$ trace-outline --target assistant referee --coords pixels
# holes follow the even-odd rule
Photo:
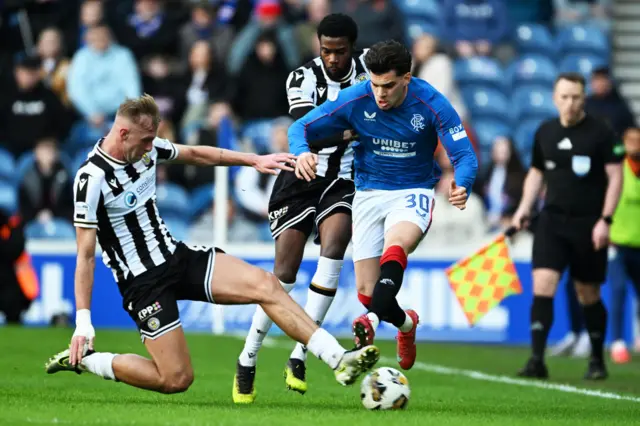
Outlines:
[[[534,236],[532,259],[534,297],[530,313],[532,355],[518,375],[522,377],[548,378],[548,371],[544,361],[544,353],[550,328],[553,322],[553,300],[562,272],[569,267],[579,300],[583,308],[586,326],[592,345],[592,351],[585,379],[596,380],[608,377],[603,355],[603,349],[607,320],[607,312],[601,300],[600,285],[606,280],[607,250],[612,219],[619,199],[622,181],[621,157],[614,152],[615,135],[605,122],[585,113],[585,78],[579,73],[565,73],[558,76],[554,85],[554,102],[560,117],[542,122],[535,135],[531,167],[524,182],[523,195],[512,224],[518,229],[525,226],[543,185],[547,187],[544,206],[540,213]]]

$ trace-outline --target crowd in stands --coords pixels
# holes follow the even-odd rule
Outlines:
[[[481,170],[466,212],[450,211],[445,195],[453,171],[442,150],[437,155],[444,172],[431,233],[446,236],[449,242],[468,241],[503,226],[517,205],[530,156],[533,133],[540,121],[556,115],[551,96],[553,80],[560,71],[580,71],[590,80],[588,110],[608,119],[618,133],[636,122],[609,75],[610,37],[609,1],[603,0],[210,0],[5,0],[0,19],[0,142],[0,208],[9,214],[18,212],[25,220],[28,238],[74,238],[70,223],[73,176],[89,151],[109,127],[120,101],[147,92],[157,99],[163,118],[158,135],[181,144],[199,144],[265,153],[287,149],[288,106],[284,84],[289,72],[320,53],[315,26],[329,12],[349,13],[359,25],[358,49],[388,38],[404,41],[414,54],[413,74],[431,83],[451,101],[461,117],[478,153]],[[215,175],[211,169],[172,165],[158,169],[158,206],[176,238],[211,239],[213,226]],[[274,179],[250,169],[231,169],[228,236],[232,242],[270,241],[266,206]]]

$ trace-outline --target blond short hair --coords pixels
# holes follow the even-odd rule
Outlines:
[[[157,129],[161,120],[159,109],[154,99],[151,95],[145,93],[140,97],[131,99],[127,99],[118,107],[117,116],[125,117],[137,124],[139,124],[142,117],[149,116],[152,120],[154,129]]]

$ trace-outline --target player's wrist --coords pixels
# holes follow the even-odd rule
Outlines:
[[[80,309],[76,311],[76,327],[80,328],[81,327],[90,326],[92,325],[91,318],[91,313],[89,309]]]

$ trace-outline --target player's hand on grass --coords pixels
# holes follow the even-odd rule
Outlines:
[[[95,330],[91,322],[89,310],[83,309],[76,312],[76,328],[72,337],[71,344],[69,361],[71,365],[78,365],[81,361],[84,353],[85,345],[87,345],[90,350],[94,349]]]
[[[465,187],[458,187],[453,179],[451,183],[449,190],[449,202],[454,206],[463,211],[466,207],[467,195],[467,191]]]
[[[609,226],[604,220],[600,219],[596,224],[593,229],[592,234],[592,240],[595,250],[598,251],[608,246],[609,240],[609,233],[610,231]]]
[[[300,179],[304,179],[309,182],[314,179],[315,179],[316,175],[315,173],[318,160],[318,155],[313,153],[308,152],[300,155],[297,160],[295,172],[297,177]]]
[[[258,156],[254,168],[261,173],[276,175],[278,169],[289,171],[293,171],[296,163],[295,160],[295,155],[288,153],[276,153],[278,154],[273,154]]]

